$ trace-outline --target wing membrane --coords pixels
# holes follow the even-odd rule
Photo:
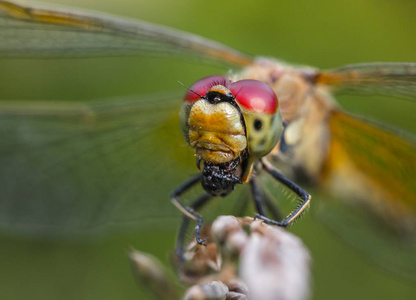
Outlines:
[[[194,35],[165,27],[144,22],[95,12],[89,12],[65,8],[48,4],[26,5],[19,4],[14,1],[0,1],[0,56],[7,57],[49,57],[113,55],[141,53],[156,54],[173,54],[198,58],[209,61],[232,65],[244,66],[253,63],[250,57],[214,41]]]
[[[415,256],[416,248],[416,243],[410,239],[406,240],[395,232],[384,230],[385,226],[378,219],[364,211],[360,207],[349,205],[342,201],[338,201],[321,194],[318,198],[327,200],[323,203],[315,202],[314,210],[321,221],[330,229],[335,232],[337,237],[341,239],[359,252],[367,260],[380,266],[384,269],[412,282],[416,282],[416,260]]]
[[[415,238],[416,232],[416,145],[414,141],[406,139],[349,116],[341,112],[334,112],[330,118],[331,146],[327,164],[325,168],[325,178],[335,192],[331,198],[324,196],[319,197],[328,200],[320,202],[319,213],[319,218],[327,223],[328,227],[338,232],[340,236],[373,261],[385,268],[411,280],[416,280],[416,242]]]
[[[333,89],[335,93],[340,92],[344,92],[371,94],[379,94],[406,98],[416,100],[416,63],[368,63],[366,64],[355,64],[349,65],[336,69],[321,72],[316,75],[315,81],[319,84],[324,84]]]
[[[414,141],[406,139],[349,116],[340,112],[334,112],[331,117],[330,124],[332,141],[332,145],[338,145],[348,153],[348,157],[360,171],[364,172],[373,180],[374,184],[387,191],[396,202],[403,201],[403,205],[405,205],[416,214],[416,146]],[[334,157],[335,160],[339,159]]]
[[[172,115],[172,109],[178,106],[178,102],[131,97],[94,102],[76,103],[61,103],[57,102],[24,104],[11,102],[0,103],[0,118],[2,123],[0,134],[2,142],[0,148],[0,170],[2,197],[0,203],[0,230],[18,231],[48,234],[59,234],[86,233],[115,224],[133,222],[151,223],[154,227],[161,218],[171,218],[178,214],[167,204],[170,191],[193,172],[192,163],[187,168],[186,157],[192,159],[177,127],[177,110]]]
[[[382,266],[403,276],[416,280],[416,259],[414,254],[416,250],[416,188],[416,147],[414,141],[403,138],[351,117],[341,112],[334,112],[330,120],[331,146],[324,177],[338,196],[334,201],[327,201],[322,205],[320,218],[328,223],[328,227],[341,232],[340,236]]]

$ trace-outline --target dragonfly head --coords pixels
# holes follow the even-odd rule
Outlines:
[[[270,152],[276,145],[280,137],[282,125],[276,96],[269,86],[261,82],[253,80],[242,80],[231,83],[228,79],[222,76],[209,76],[195,83],[186,93],[181,112],[181,127],[183,135],[190,146],[194,148],[197,156],[198,166],[203,162],[202,183],[205,190],[210,194],[224,196],[233,190],[236,184],[247,181],[251,173],[252,166],[256,158],[262,157]]]

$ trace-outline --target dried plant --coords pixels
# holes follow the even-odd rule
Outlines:
[[[183,261],[176,257],[174,265],[182,286],[191,285],[185,291],[169,277],[168,273],[155,259],[136,251],[131,251],[130,258],[138,283],[147,289],[155,299],[252,299],[256,300],[281,299],[308,299],[310,288],[310,254],[299,238],[281,228],[265,224],[263,221],[250,218],[238,218],[231,216],[220,216],[210,225],[205,225],[203,234],[208,237],[206,246],[199,245],[193,240],[187,246],[183,256]]]

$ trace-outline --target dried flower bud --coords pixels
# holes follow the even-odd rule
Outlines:
[[[229,291],[227,286],[221,282],[217,281],[213,281],[207,284],[199,285],[195,285],[188,289],[184,298],[186,300],[225,300],[227,295]]]
[[[252,299],[256,300],[281,299],[299,300],[307,298],[309,294],[310,276],[310,258],[309,253],[299,238],[279,227],[267,225],[261,220],[255,220],[251,218],[238,218],[231,216],[221,216],[216,219],[212,225],[206,223],[203,228],[205,236],[209,236],[206,247],[198,245],[194,239],[187,246],[184,255],[185,263],[180,263],[177,259],[176,267],[180,280],[189,284],[195,284],[187,290],[185,299],[216,299],[235,300]],[[149,270],[144,272],[150,280],[158,281],[153,284],[161,289],[162,277],[158,275],[148,276],[154,273]],[[141,268],[145,270],[144,265],[141,261]],[[160,299],[178,299],[172,297]],[[156,267],[150,265],[151,269]]]
[[[165,269],[157,259],[151,255],[134,250],[129,253],[129,258],[132,270],[137,282],[143,290],[145,290],[156,299],[164,299],[168,300],[181,299],[175,285],[172,281]]]
[[[279,227],[268,225],[259,220],[251,222],[251,234],[240,256],[240,262],[239,275],[242,281],[246,282],[252,299],[260,299],[264,300],[273,299],[303,299],[307,298],[309,294],[310,274],[310,256],[308,251],[299,238]]]

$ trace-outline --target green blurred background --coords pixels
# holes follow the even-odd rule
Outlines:
[[[389,61],[416,61],[415,17],[416,2],[378,0],[356,1],[226,1],[156,0],[150,1],[130,0],[108,1],[78,0],[54,2],[136,18],[192,32],[223,43],[250,54],[272,56],[290,62],[322,68],[329,68],[351,63]],[[116,230],[92,239],[44,239],[18,236],[5,232],[0,238],[0,299],[146,299],[134,282],[127,259],[129,247],[152,253],[168,264],[176,233],[175,226],[153,229],[131,226],[129,230]],[[115,58],[65,59],[57,60],[0,60],[0,98],[10,100],[82,100],[181,89],[177,80],[189,85],[201,77],[218,73],[223,74],[227,70],[163,57],[121,57]],[[416,288],[371,264],[335,237],[309,213],[292,230],[302,238],[312,252],[313,262],[313,299],[416,299]],[[414,119],[415,103],[394,98],[342,96],[338,98],[342,106],[352,112],[380,119],[414,133],[416,129]],[[166,206],[171,206],[166,190]],[[169,224],[176,224],[178,218]]]

